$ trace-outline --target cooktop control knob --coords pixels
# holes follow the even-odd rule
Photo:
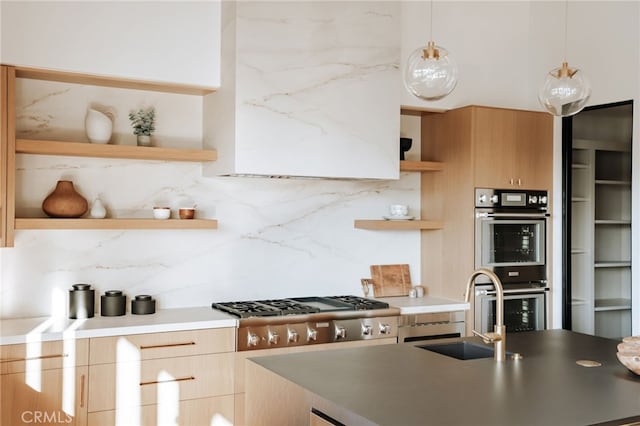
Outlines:
[[[279,336],[277,332],[275,331],[271,331],[271,329],[268,333],[268,343],[273,345],[277,345],[279,341]]]
[[[538,197],[535,195],[530,195],[529,198],[529,203],[532,204],[537,204],[538,202]]]
[[[260,339],[257,334],[253,333],[249,333],[248,336],[248,347],[257,346],[260,340]]]
[[[318,333],[316,329],[308,328],[307,331],[307,340],[310,341],[316,341]]]
[[[498,195],[494,195],[496,194],[492,195],[491,195],[489,199],[490,203],[495,204],[497,204],[499,200],[499,199]]]
[[[346,330],[344,327],[340,326],[336,326],[336,340],[345,339],[346,337]]]
[[[293,343],[298,342],[299,337],[298,332],[292,329],[288,329],[288,342]]]
[[[362,329],[362,334],[366,336],[371,336],[373,333],[373,328],[371,325],[363,324]]]
[[[545,195],[539,197],[539,203],[543,205],[546,205],[547,203],[547,196],[543,196]]]
[[[487,200],[487,195],[485,194],[481,194],[478,199],[478,200],[480,204],[484,204]]]
[[[390,334],[391,332],[391,326],[388,324],[380,323],[379,327],[380,333],[381,334]]]

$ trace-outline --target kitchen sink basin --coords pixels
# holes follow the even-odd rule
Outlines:
[[[481,345],[465,341],[437,344],[420,345],[416,347],[427,350],[451,357],[462,360],[466,360],[484,358],[489,358],[494,356],[494,348]]]

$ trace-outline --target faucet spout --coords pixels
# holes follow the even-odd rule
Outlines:
[[[478,269],[472,273],[467,282],[465,294],[465,301],[469,304],[472,287],[475,285],[475,278],[480,275],[485,275],[490,279],[496,290],[496,322],[494,328],[494,332],[486,333],[481,333],[473,330],[474,334],[482,338],[485,343],[494,343],[494,359],[497,361],[506,361],[506,347],[505,343],[506,337],[506,328],[504,324],[504,292],[502,284],[498,277],[494,272],[487,269]]]

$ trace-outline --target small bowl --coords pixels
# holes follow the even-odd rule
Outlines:
[[[617,352],[617,356],[620,362],[632,372],[635,374],[640,376],[640,353],[632,352],[634,353],[628,352]]]
[[[155,219],[169,219],[171,214],[171,211],[169,207],[154,207],[153,210],[153,215]]]
[[[180,219],[193,219],[195,215],[195,208],[180,208],[179,211],[179,215]]]

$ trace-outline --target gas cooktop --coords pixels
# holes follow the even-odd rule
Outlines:
[[[211,307],[241,318],[260,317],[278,316],[302,314],[310,314],[324,312],[349,311],[358,311],[390,308],[387,303],[355,296],[348,295],[344,296],[308,297],[251,301],[227,302],[213,303]]]

